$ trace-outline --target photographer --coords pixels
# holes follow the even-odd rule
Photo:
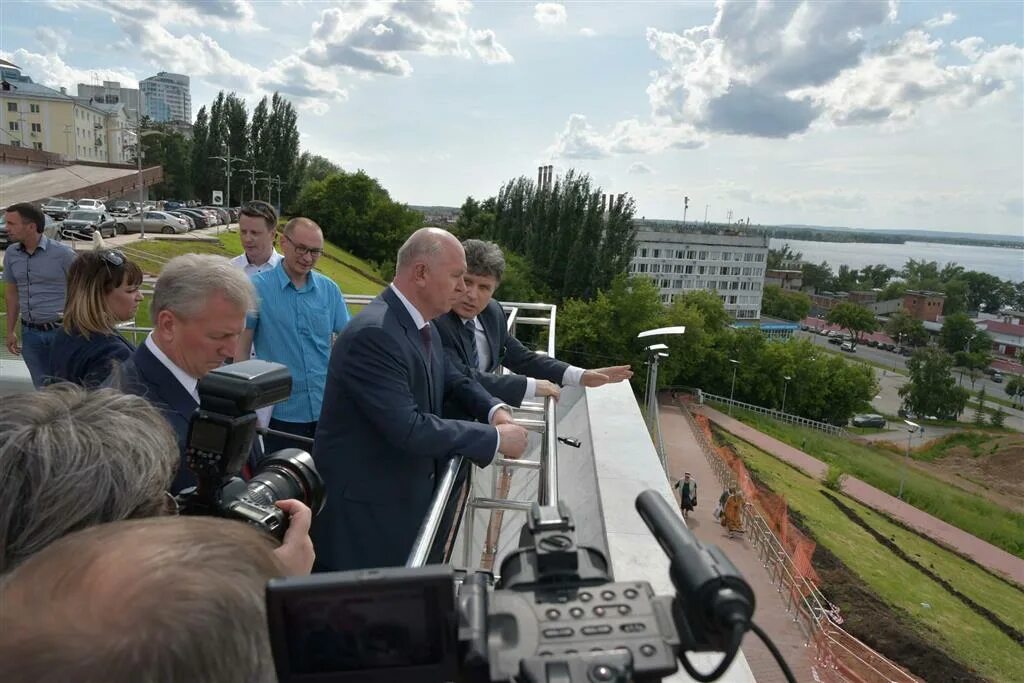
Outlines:
[[[131,520],[98,526],[66,536],[31,558],[7,577],[0,590],[0,679],[7,683],[100,683],[136,681],[176,681],[196,683],[272,683],[276,678],[265,618],[264,587],[268,580],[283,573],[268,536],[243,524],[204,516]]]
[[[144,399],[105,388],[90,393],[70,384],[59,384],[37,392],[0,400],[0,545],[0,575],[68,533],[93,526],[124,519],[159,516],[177,510],[174,500],[167,493],[181,458],[175,436],[160,412]],[[313,549],[308,534],[311,517],[310,509],[298,501],[286,500],[277,504],[291,519],[286,537],[275,553],[288,574],[307,574],[313,563]]]

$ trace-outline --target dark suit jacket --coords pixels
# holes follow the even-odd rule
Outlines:
[[[468,414],[485,422],[490,408],[500,403],[446,360],[435,326],[431,325],[432,349],[429,359],[414,321],[395,293],[389,287],[350,321],[335,342],[329,365],[328,380],[312,455],[329,491],[326,507],[314,520],[312,533],[317,555],[317,569],[324,571],[403,565],[430,503],[438,474],[452,456],[462,455],[482,467],[492,461],[498,440],[493,426],[439,418],[445,397],[457,398]]]
[[[112,375],[107,384],[124,392],[144,397],[161,410],[176,434],[181,458],[170,492],[175,495],[187,487],[196,485],[196,480],[187,466],[185,457],[190,419],[198,404],[174,376],[153,354],[145,344],[141,344],[130,358]]]
[[[473,377],[491,394],[509,404],[518,407],[522,402],[527,386],[526,377],[544,379],[560,385],[568,364],[530,350],[508,333],[505,313],[499,304],[492,300],[478,316],[488,341],[490,352],[490,364],[484,373],[471,366],[471,351],[465,346],[470,342],[462,333],[464,324],[461,318],[453,311],[439,317],[434,321],[440,335],[447,354],[459,370]],[[493,373],[502,365],[514,374],[498,375]]]
[[[113,364],[126,362],[136,350],[134,346],[118,334],[97,335],[93,334],[86,338],[79,333],[69,334],[61,328],[56,336],[51,347],[51,356],[48,377],[55,381],[69,381],[88,388],[98,387],[110,376]]]

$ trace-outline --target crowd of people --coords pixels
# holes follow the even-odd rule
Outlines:
[[[244,253],[234,259],[194,254],[175,257],[164,266],[155,283],[150,309],[153,330],[136,348],[118,333],[118,324],[136,317],[143,271],[119,250],[103,248],[78,254],[42,234],[45,219],[36,207],[23,203],[5,209],[11,243],[4,256],[8,351],[23,356],[38,392],[0,399],[0,605],[0,681],[178,680],[273,681],[263,610],[263,587],[270,577],[324,571],[403,565],[447,461],[457,455],[482,468],[498,456],[522,458],[529,439],[510,408],[532,398],[558,397],[562,386],[597,387],[631,377],[629,366],[584,370],[531,351],[509,334],[503,309],[492,299],[504,273],[504,259],[497,245],[477,240],[461,242],[445,230],[427,227],[414,232],[398,251],[394,280],[358,314],[351,316],[338,285],[314,269],[325,251],[322,230],[310,218],[292,218],[280,232],[274,207],[254,200],[242,208],[238,226]],[[266,454],[312,438],[311,453],[327,489],[327,504],[318,517],[296,499],[277,502],[290,521],[282,543],[236,521],[176,516],[175,495],[196,482],[185,461],[190,420],[200,404],[196,386],[205,375],[228,362],[253,357],[283,364],[292,372],[292,396],[258,416],[273,431],[253,444],[248,464],[255,469]]]

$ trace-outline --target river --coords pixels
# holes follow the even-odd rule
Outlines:
[[[1002,279],[1016,282],[1024,280],[1024,249],[970,246],[942,243],[920,242],[906,242],[902,244],[845,242],[823,242],[772,238],[770,242],[771,248],[779,249],[785,244],[789,244],[791,250],[803,254],[803,260],[817,264],[827,260],[835,273],[841,264],[856,269],[880,263],[900,271],[909,259],[936,261],[940,268],[949,262],[954,262],[969,270],[989,273]]]

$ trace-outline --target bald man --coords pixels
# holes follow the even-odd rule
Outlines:
[[[521,458],[528,440],[524,428],[514,424],[507,408],[471,378],[458,371],[445,354],[438,333],[428,321],[450,310],[463,293],[466,262],[462,244],[447,231],[426,227],[414,233],[398,251],[395,280],[378,297],[352,319],[339,336],[332,352],[313,456],[327,486],[329,503],[315,520],[312,533],[317,556],[316,570],[325,571],[404,565],[448,459],[460,455],[483,468],[500,452],[510,458]],[[455,400],[478,423],[440,418],[445,399]]]

